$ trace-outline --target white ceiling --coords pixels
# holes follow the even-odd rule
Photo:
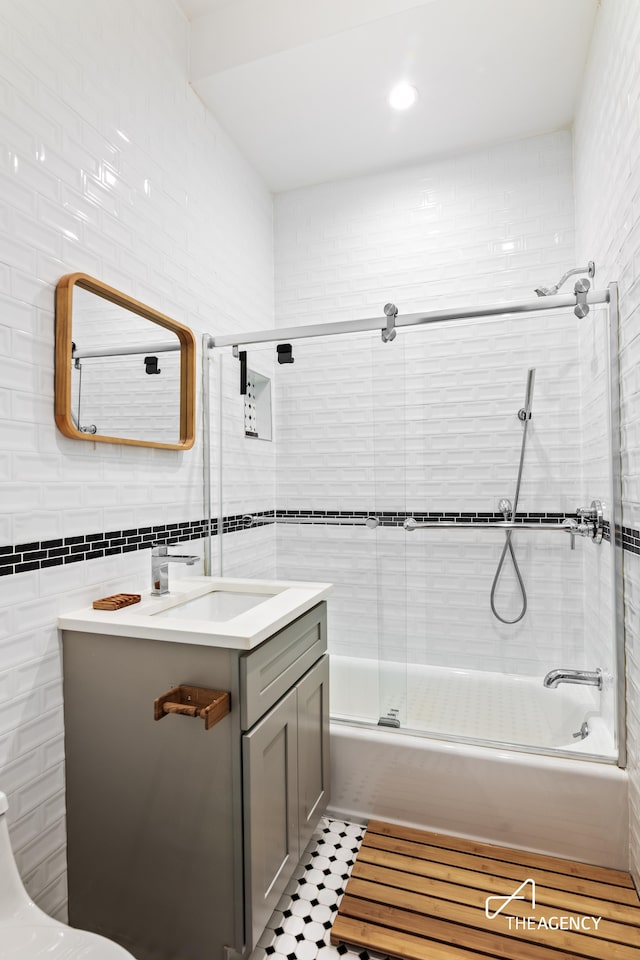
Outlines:
[[[319,0],[177,0],[191,22],[190,78],[195,89],[274,192],[314,183],[388,169],[489,144],[564,128],[572,122],[599,0]],[[402,114],[391,110],[386,100],[391,87],[402,79],[418,87],[419,98],[415,106]]]

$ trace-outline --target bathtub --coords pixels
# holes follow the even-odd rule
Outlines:
[[[380,684],[377,661],[332,656],[331,693],[332,815],[345,820],[376,817],[427,829],[628,870],[628,801],[626,772],[615,766],[613,737],[598,711],[598,690],[584,687],[543,688],[540,678],[516,677],[440,668],[386,665]],[[374,725],[379,715],[394,708],[411,733]],[[497,740],[521,744],[521,749],[484,745],[478,741]],[[589,736],[579,740],[572,737],[587,719]],[[427,733],[416,735],[416,724],[424,729],[428,719]],[[539,749],[562,753],[558,756],[540,754]],[[594,754],[610,762],[589,758]]]

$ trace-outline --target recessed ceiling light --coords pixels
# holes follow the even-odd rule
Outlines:
[[[405,110],[414,104],[418,95],[417,89],[413,86],[405,82],[395,86],[391,91],[388,98],[390,106],[397,110]]]

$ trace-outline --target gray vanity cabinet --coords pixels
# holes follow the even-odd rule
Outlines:
[[[249,936],[251,946],[255,946],[299,859],[297,696],[294,689],[243,737],[245,805],[246,876]]]
[[[72,925],[104,934],[129,949],[137,960],[220,960],[249,955],[288,882],[328,800],[328,658],[326,652],[326,603],[320,603],[250,651],[181,642],[166,642],[63,629],[68,845],[69,914]],[[208,731],[202,720],[170,715],[154,722],[153,700],[180,683],[230,692],[231,711]]]
[[[329,678],[328,657],[324,655],[303,677],[289,693],[243,736],[243,761],[245,804],[246,886],[248,929],[251,945],[255,945],[284,890],[327,804],[329,768],[328,731],[329,718],[328,685]]]
[[[299,776],[298,797],[299,845],[301,855],[306,847],[317,825],[318,820],[326,808],[329,797],[329,658],[325,655],[302,679],[297,686],[298,752],[298,772]]]

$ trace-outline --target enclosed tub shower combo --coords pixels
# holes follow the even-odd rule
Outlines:
[[[211,517],[207,570],[217,575],[254,575],[274,543],[278,578],[334,582],[327,631],[331,657],[332,811],[343,817],[375,816],[615,866],[626,867],[626,789],[621,577],[622,545],[619,450],[617,285],[593,289],[594,265],[569,271],[556,286],[536,288],[537,298],[404,315],[390,302],[379,317],[204,338],[206,515]],[[243,482],[227,469],[230,451],[245,458]],[[260,483],[267,466],[275,475],[275,494]],[[575,273],[573,293],[558,290]],[[252,543],[251,562],[237,547]]]

